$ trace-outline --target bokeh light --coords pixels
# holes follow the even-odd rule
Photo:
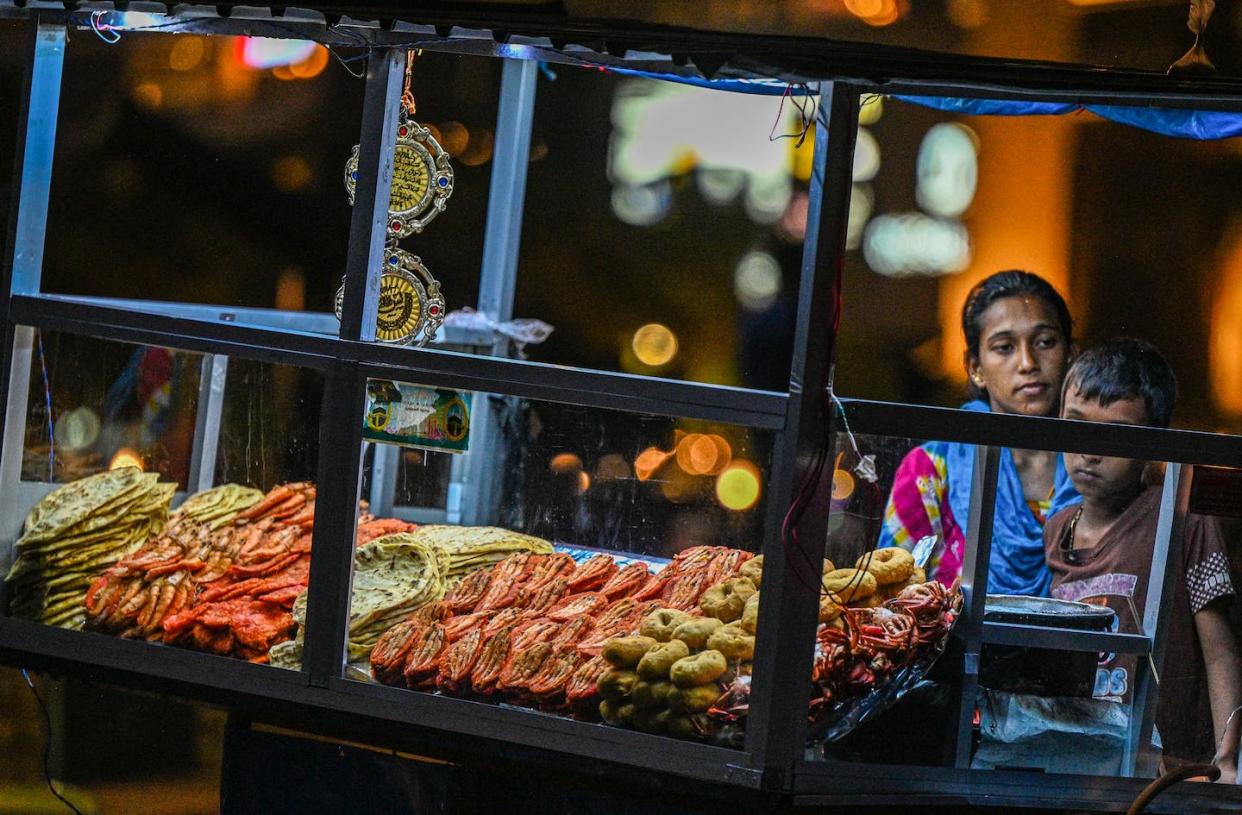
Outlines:
[[[318,44],[303,61],[287,66],[292,76],[298,79],[310,79],[317,76],[325,70],[329,62],[329,51],[324,47]]]
[[[457,158],[463,164],[467,166],[480,166],[491,159],[494,147],[494,134],[489,128],[476,128],[469,131],[469,136],[466,148]]]
[[[920,145],[916,168],[917,177],[916,198],[919,205],[930,214],[948,218],[958,217],[967,211],[973,201],[977,187],[977,153],[978,137],[969,127],[956,123],[940,123],[929,129]]]
[[[631,471],[629,465],[623,457],[614,453],[610,453],[601,457],[595,468],[595,478],[599,481],[625,480],[631,478]]]
[[[859,125],[868,126],[875,124],[882,118],[884,110],[884,97],[880,94],[864,94],[860,97],[859,120]]]
[[[960,222],[933,218],[918,212],[896,215],[881,215],[871,220],[866,229],[863,240],[863,252],[868,266],[876,272],[887,276],[924,275],[940,275],[961,271],[969,265],[971,257],[969,234]]]
[[[719,475],[716,482],[716,496],[721,505],[728,509],[742,511],[749,509],[757,503],[761,494],[761,483],[759,473],[752,463],[742,460],[736,460]]]
[[[740,305],[750,311],[764,311],[774,304],[781,290],[781,271],[779,263],[774,256],[767,252],[756,250],[745,254],[737,265],[734,275],[734,293]]]
[[[308,59],[318,46],[313,41],[303,40],[254,37],[240,37],[236,39],[235,52],[239,62],[251,69],[263,70],[292,65]]]
[[[138,467],[140,470],[144,468],[143,460],[140,454],[128,447],[121,447],[113,456],[109,464],[109,469],[114,470],[126,467]]]
[[[987,23],[989,14],[984,0],[948,0],[946,7],[946,13],[951,22],[959,28],[970,30],[979,29]]]
[[[655,447],[648,447],[637,456],[634,467],[635,473],[639,481],[645,481],[650,480],[659,468],[673,455]]]
[[[853,184],[851,193],[847,226],[846,249],[856,249],[861,245],[865,229],[871,216],[874,205],[874,195],[869,184]]]
[[[667,364],[676,356],[678,349],[678,341],[673,332],[665,326],[657,323],[649,323],[641,327],[635,332],[631,343],[634,354],[643,364],[653,367],[658,367]]]
[[[442,148],[452,157],[456,157],[466,150],[470,136],[468,129],[462,123],[455,121],[447,121],[439,125],[440,136],[438,140]]]
[[[840,469],[835,469],[833,474],[832,485],[832,499],[836,501],[846,501],[853,493],[856,485],[854,477],[848,471]]]
[[[667,179],[650,184],[639,186],[614,186],[610,198],[611,207],[618,219],[627,224],[642,227],[651,226],[663,220],[670,211],[673,198],[671,185]]]
[[[169,66],[173,71],[184,72],[193,70],[201,64],[205,56],[206,50],[203,38],[196,36],[176,36],[169,55]]]
[[[900,19],[908,8],[903,0],[844,0],[845,8],[868,25],[879,27],[890,25]]]
[[[162,105],[164,96],[162,87],[158,84],[154,82],[146,82],[138,84],[133,90],[133,97],[138,104],[144,107],[153,109],[158,108]]]
[[[552,472],[560,474],[581,471],[582,467],[582,461],[579,456],[571,452],[564,452],[554,455],[551,459],[549,465]]]
[[[275,187],[282,192],[288,194],[302,192],[311,186],[314,176],[312,167],[304,157],[299,155],[289,155],[277,158],[273,163],[270,172],[271,179]]]
[[[686,473],[692,475],[712,475],[722,471],[721,450],[711,437],[705,434],[691,433],[683,437],[678,444],[675,453],[678,465]]]
[[[860,127],[857,133],[852,173],[853,182],[864,182],[872,180],[877,174],[881,165],[880,147],[874,136],[865,128]]]

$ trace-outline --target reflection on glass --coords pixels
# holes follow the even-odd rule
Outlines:
[[[985,644],[977,658],[952,647],[923,673],[924,683],[907,685],[901,670],[888,674],[856,667],[855,685],[838,684],[829,705],[840,706],[809,755],[834,759],[946,765],[966,759],[973,768],[1038,768],[1049,772],[1104,775],[1155,774],[1157,763],[1210,762],[1223,739],[1226,746],[1219,763],[1231,779],[1237,762],[1226,738],[1228,714],[1238,704],[1240,661],[1227,614],[1234,592],[1227,547],[1237,524],[1220,522],[1213,514],[1234,514],[1230,500],[1242,482],[1236,471],[1171,466],[1066,453],[1065,464],[1083,500],[1052,512],[1043,531],[1044,558],[1051,577],[1048,597],[989,594],[982,621],[957,620],[957,629],[979,625]],[[862,455],[874,455],[879,482],[871,495],[853,453],[842,454],[833,473],[828,559],[842,567],[830,576],[841,582],[858,567],[874,572],[868,550],[883,542],[895,510],[889,493],[908,451],[944,443],[861,435],[854,439]],[[1189,478],[1190,511],[1178,541],[1160,535],[1162,511],[1174,512],[1172,497]],[[1181,553],[1170,562],[1171,582],[1159,605],[1167,610],[1158,630],[1151,598],[1161,584],[1151,565],[1176,543]],[[815,679],[844,650],[855,654],[856,641],[820,630]],[[1033,648],[1022,645],[1016,625],[1058,629],[1061,647]],[[979,659],[979,689],[960,718],[957,707],[963,693],[963,660]],[[946,543],[933,535],[924,545],[900,544],[915,555],[916,569],[929,564]],[[1010,515],[1030,515],[1030,506],[996,503],[993,536],[1011,524]],[[873,695],[877,709],[868,717],[849,719],[842,697],[866,708]],[[933,747],[904,748],[907,739],[922,731],[942,734]],[[1128,644],[1083,641],[1093,633],[1140,635]],[[1163,664],[1150,660],[1144,635],[1163,645]],[[1100,528],[1094,520],[1103,505],[1112,521]],[[1136,716],[1138,700],[1147,700],[1148,722]],[[850,450],[851,440],[842,435],[837,449]],[[851,622],[858,615],[847,608],[839,617]],[[858,580],[862,595],[870,591],[869,581]],[[881,577],[872,596],[884,594]],[[1125,745],[1142,745],[1131,756]]]
[[[110,634],[260,662],[269,661],[269,649],[294,637],[294,602],[307,589],[315,505],[314,475],[322,375],[301,369],[18,328],[15,366],[30,365],[30,379],[13,383],[29,395],[16,397],[26,407],[25,444],[6,445],[2,495],[6,545],[2,550],[10,614],[47,624]],[[213,387],[201,387],[207,372]]]
[[[372,512],[424,524],[362,545],[356,552],[349,633],[350,676],[419,691],[513,704],[637,730],[738,747],[744,734],[762,559],[751,556],[760,539],[771,436],[737,426],[664,418],[372,380],[363,434],[377,443],[364,465]],[[462,437],[451,447],[440,443],[453,405],[465,405]]]

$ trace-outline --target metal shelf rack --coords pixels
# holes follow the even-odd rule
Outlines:
[[[20,119],[13,215],[0,285],[0,306],[5,316],[0,391],[6,393],[0,485],[10,526],[21,501],[20,463],[32,328],[45,328],[109,339],[173,347],[206,353],[192,489],[210,485],[220,390],[229,357],[284,363],[321,370],[326,380],[319,435],[319,490],[303,672],[286,672],[145,643],[66,631],[0,616],[0,660],[207,700],[342,733],[384,730],[395,741],[435,742],[446,755],[521,749],[584,771],[646,774],[657,784],[672,778],[755,791],[808,806],[913,803],[1123,808],[1143,784],[1140,780],[977,772],[959,767],[908,767],[809,762],[802,759],[817,596],[799,586],[793,563],[822,556],[827,518],[805,518],[795,551],[782,543],[780,525],[809,452],[828,442],[834,425],[827,397],[833,348],[827,327],[839,305],[836,277],[843,254],[859,94],[876,91],[1123,102],[1242,109],[1242,85],[1230,81],[1190,83],[1149,75],[957,58],[930,60],[923,53],[793,38],[751,37],[628,26],[578,25],[515,12],[487,16],[374,8],[351,15],[337,6],[316,11],[129,3],[126,10],[184,22],[185,31],[371,43],[362,118],[359,169],[339,329],[328,316],[42,294],[40,280],[66,30],[84,26],[93,5],[0,1],[0,15],[25,18],[31,36]],[[743,750],[729,750],[470,701],[408,693],[348,680],[343,669],[362,440],[359,425],[367,377],[394,378],[600,408],[731,422],[776,432],[762,551],[765,555],[763,610],[749,725]],[[821,95],[789,388],[784,392],[762,392],[508,360],[493,336],[452,337],[454,345],[490,348],[494,357],[374,344],[379,252],[383,248],[403,48],[416,47],[505,59],[478,309],[503,320],[511,313],[538,60],[639,67],[687,75],[686,52],[705,65],[721,54],[734,73],[813,81]],[[1136,456],[1193,464],[1242,467],[1242,437],[1118,427],[1107,436],[1082,423],[845,400],[845,414],[857,432],[963,441],[980,445],[973,547],[975,584],[986,569],[987,533],[1000,446]],[[965,634],[973,654],[985,642],[1160,651],[1159,638],[1116,635],[1086,639],[981,623],[982,596],[970,592]],[[1240,797],[1230,789],[1204,788],[1167,794],[1170,812],[1235,811]],[[96,8],[121,28],[127,11]],[[484,484],[486,472],[464,474],[465,483]],[[467,500],[487,502],[483,488]]]

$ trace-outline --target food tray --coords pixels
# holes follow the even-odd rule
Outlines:
[[[1050,598],[1016,595],[987,595],[983,620],[988,621],[1073,629],[1104,630],[1108,628],[1115,614],[1110,608],[1083,603]]]

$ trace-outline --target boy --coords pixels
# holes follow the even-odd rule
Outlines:
[[[1242,702],[1242,681],[1238,653],[1224,608],[1233,596],[1225,548],[1214,520],[1193,515],[1186,520],[1180,563],[1169,566],[1178,569],[1166,627],[1167,646],[1159,686],[1155,724],[1163,745],[1166,765],[1209,761],[1223,738],[1231,712]],[[1054,597],[1109,606],[1115,613],[1119,632],[1140,633],[1162,488],[1144,484],[1145,461],[1066,453],[1065,466],[1083,500],[1080,506],[1063,509],[1048,521],[1044,538]],[[1062,392],[1061,418],[1160,427],[1169,426],[1177,387],[1172,369],[1155,347],[1138,339],[1118,339],[1081,354],[1067,373]],[[1134,656],[1102,654],[1094,695],[1127,702],[1132,690]],[[1237,752],[1235,736],[1216,759],[1224,782],[1236,782]]]

